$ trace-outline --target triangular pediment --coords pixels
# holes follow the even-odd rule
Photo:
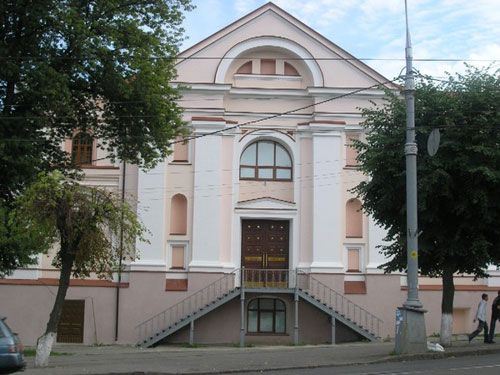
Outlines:
[[[318,67],[324,77],[318,85],[318,80],[315,80],[315,87],[336,87],[340,86],[353,87],[363,87],[387,81],[387,79],[367,65],[355,58],[349,53],[273,3],[268,3],[239,19],[179,54],[178,75],[178,82],[190,82],[223,83],[215,79],[225,59],[233,59],[234,48],[245,42],[250,44],[252,49],[256,47],[248,41],[257,41],[261,39],[264,44],[271,38],[296,43],[299,48],[304,48],[310,56],[305,58],[317,61]],[[276,45],[269,44],[270,48],[276,48]],[[333,60],[328,60],[329,56]],[[202,65],[203,69],[198,68]]]
[[[266,210],[296,210],[296,204],[292,202],[282,200],[269,197],[262,197],[264,198],[259,198],[242,201],[239,201],[236,206],[236,209]]]

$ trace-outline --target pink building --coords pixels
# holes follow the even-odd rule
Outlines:
[[[385,261],[377,249],[385,232],[360,210],[361,203],[349,190],[365,178],[358,170],[351,140],[363,138],[360,109],[382,100],[384,94],[380,87],[397,90],[387,79],[272,3],[268,3],[179,54],[177,86],[187,87],[180,102],[194,138],[185,144],[176,142],[171,156],[146,173],[129,166],[123,175],[120,165],[104,160],[91,164],[101,156],[92,141],[79,134],[65,146],[74,151],[85,165],[86,183],[107,186],[120,192],[123,182],[127,197],[137,204],[138,214],[151,232],[150,244],[137,243],[139,259],[127,265],[120,285],[116,281],[72,280],[58,340],[90,344],[114,342],[147,345],[170,342],[215,343],[336,343],[363,339],[374,340],[393,335],[395,310],[405,299],[405,274],[385,274],[377,268]],[[57,273],[50,268],[50,257],[40,255],[38,268],[16,271],[10,278],[0,281],[0,299],[12,301],[0,308],[27,344],[33,344],[43,332],[53,302]],[[472,330],[473,309],[482,292],[494,292],[500,284],[499,272],[491,269],[491,279],[473,281],[471,277],[457,275],[454,319],[456,334]],[[439,331],[441,294],[440,280],[421,278],[419,294],[426,309],[427,334]]]

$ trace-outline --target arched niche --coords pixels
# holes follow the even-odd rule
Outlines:
[[[349,199],[346,204],[346,238],[359,238],[363,237],[363,227],[362,223],[363,219],[362,214],[362,206],[361,202],[357,199]]]
[[[182,194],[177,194],[172,197],[171,201],[170,220],[170,234],[181,235],[185,235],[187,232],[187,198]]]

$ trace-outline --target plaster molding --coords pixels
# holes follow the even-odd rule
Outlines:
[[[314,86],[318,86],[320,87],[324,85],[321,69],[310,52],[300,45],[291,40],[279,37],[269,36],[265,36],[248,39],[239,43],[227,51],[217,69],[214,82],[217,84],[225,84],[226,76],[230,66],[236,58],[245,52],[252,49],[257,48],[272,47],[284,49],[291,53],[297,57],[302,58],[304,63],[310,72],[313,78]]]

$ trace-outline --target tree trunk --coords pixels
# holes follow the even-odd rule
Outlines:
[[[453,272],[453,268],[448,267],[443,270],[442,280],[443,284],[442,303],[442,315],[441,319],[440,340],[440,344],[444,346],[451,346],[451,342],[453,329],[453,305],[455,289],[454,284]]]
[[[43,367],[48,366],[49,358],[53,344],[56,338],[57,330],[58,325],[62,311],[62,309],[69,284],[74,259],[74,255],[68,253],[65,249],[61,248],[61,249],[65,254],[62,260],[58,290],[51,314],[46,329],[45,334],[40,337],[37,342],[36,356],[35,359],[35,367]]]

